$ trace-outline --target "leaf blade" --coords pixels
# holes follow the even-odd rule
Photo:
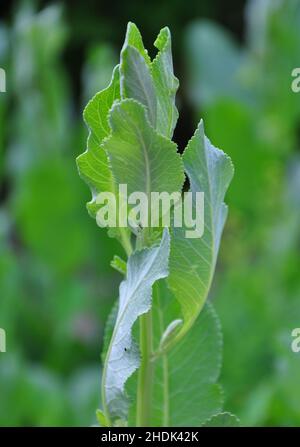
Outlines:
[[[240,425],[240,420],[234,415],[228,412],[225,412],[214,415],[209,419],[202,424],[201,427],[239,427]]]
[[[181,190],[184,179],[183,167],[180,155],[177,152],[176,144],[158,134],[152,127],[147,118],[146,112],[144,107],[136,101],[132,99],[127,99],[114,104],[110,114],[110,123],[112,131],[111,136],[104,142],[103,146],[109,156],[112,170],[117,183],[122,184],[127,184],[128,188],[128,194],[138,191],[145,192],[149,197],[151,192],[161,192],[165,191],[170,193]]]
[[[179,85],[178,79],[174,76],[173,67],[171,41],[171,34],[169,28],[165,27],[160,32],[154,44],[159,51],[152,63],[151,68],[156,92],[157,102],[157,131],[168,138],[172,138],[173,134],[178,118],[178,112],[175,103],[175,98]]]
[[[129,45],[137,49],[141,55],[142,55],[146,62],[150,67],[151,63],[151,60],[149,56],[147,51],[144,46],[141,34],[138,28],[133,22],[129,22],[127,26],[125,41],[122,50],[127,46]]]
[[[121,79],[120,77],[121,84],[122,98],[132,98],[144,105],[147,109],[149,120],[153,127],[156,128],[157,114],[157,103],[154,84],[150,69],[141,53],[135,48],[131,46],[125,46],[121,53],[121,63],[120,67]]]
[[[114,182],[105,151],[101,148],[101,144],[105,138],[109,135],[110,131],[108,120],[108,113],[115,100],[120,99],[119,70],[118,65],[114,70],[110,84],[107,88],[97,93],[88,103],[84,111],[84,120],[89,130],[88,142],[86,151],[77,157],[76,161],[79,173],[81,177],[88,185],[92,192],[92,198],[87,207],[92,217],[95,217],[98,209],[96,202],[97,193],[104,191],[114,192]]]
[[[216,383],[220,373],[222,354],[222,335],[219,321],[212,306],[207,304],[190,332],[169,352],[156,361],[155,371],[154,398],[154,409],[152,415],[152,424],[156,426],[196,426],[205,421],[211,416],[221,410],[223,398],[220,386]],[[157,321],[159,312],[164,320],[171,318],[170,314],[174,312],[172,303],[165,308],[165,295],[158,301],[154,302],[153,308]],[[156,339],[158,343],[166,322],[164,321],[160,328],[156,327]]]
[[[184,322],[181,330],[177,333],[172,342],[179,339],[191,328],[200,312],[208,296],[214,272],[222,233],[227,215],[227,207],[224,202],[225,194],[233,175],[233,168],[230,158],[222,151],[214,147],[204,134],[204,127],[201,121],[194,135],[190,141],[183,156],[184,165],[190,182],[192,192],[194,196],[198,192],[204,192],[204,222],[205,228],[203,236],[197,239],[188,239],[185,234],[186,228],[173,228],[170,261],[170,274],[168,280],[169,286],[181,306]]]
[[[109,348],[106,357],[103,374],[102,390],[104,410],[107,418],[111,420],[122,419],[126,419],[128,410],[128,402],[124,387],[127,380],[139,366],[139,352],[137,347],[132,338],[131,332],[133,324],[139,316],[147,312],[151,306],[151,290],[153,283],[159,279],[167,276],[168,272],[168,266],[169,246],[170,240],[167,228],[163,234],[162,240],[160,246],[135,252],[129,258],[127,266],[127,275],[125,280],[121,283],[120,290],[119,308],[115,326]]]

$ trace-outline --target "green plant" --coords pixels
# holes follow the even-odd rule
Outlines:
[[[92,199],[87,205],[89,213],[95,218],[101,206],[97,201],[98,192],[117,193],[119,184],[126,184],[129,192],[142,191],[149,197],[152,192],[182,192],[186,172],[194,197],[198,191],[205,193],[204,221],[205,231],[200,239],[186,239],[185,228],[140,227],[138,231],[119,226],[109,230],[110,235],[118,239],[127,255],[127,262],[115,257],[111,265],[126,276],[121,284],[118,305],[113,309],[107,325],[103,356],[102,393],[103,410],[97,412],[100,425],[177,426],[209,424],[210,417],[213,424],[237,421],[232,415],[213,417],[222,409],[222,391],[217,383],[221,362],[221,349],[222,341],[219,323],[211,304],[206,303],[215,268],[220,241],[227,214],[224,196],[233,175],[233,167],[229,157],[210,143],[206,136],[202,121],[181,157],[172,138],[178,115],[175,103],[178,82],[173,73],[170,33],[168,27],[161,30],[154,44],[159,52],[152,61],[143,45],[141,36],[136,26],[129,23],[119,65],[114,69],[110,85],[92,98],[84,112],[84,118],[89,130],[87,149],[77,160],[80,175],[92,189]]]

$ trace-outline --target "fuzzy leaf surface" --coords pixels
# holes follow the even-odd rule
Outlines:
[[[183,164],[180,156],[177,152],[177,148],[176,144],[157,133],[150,124],[147,115],[145,108],[139,103],[132,99],[127,99],[114,104],[110,114],[111,136],[104,142],[103,147],[108,154],[113,174],[117,183],[127,184],[128,188],[128,194],[138,191],[146,193],[149,199],[151,192],[161,192],[165,191],[170,193],[181,190],[184,179]]]
[[[99,192],[113,192],[115,189],[114,182],[110,168],[107,155],[101,147],[102,140],[109,135],[110,131],[108,120],[108,113],[115,100],[120,99],[119,66],[114,69],[111,82],[109,86],[95,95],[85,108],[84,113],[84,119],[89,129],[89,135],[87,145],[87,150],[77,158],[77,164],[80,175],[86,182],[89,186],[92,192],[92,199],[88,204],[88,209],[91,215],[95,217],[98,207],[96,203],[96,197]]]
[[[210,418],[201,425],[201,427],[239,427],[240,425],[240,421],[236,416],[232,414],[227,412],[223,412],[215,415]]]
[[[168,230],[165,228],[160,246],[135,252],[128,258],[126,279],[120,284],[119,303],[118,312],[114,329],[107,353],[103,372],[102,395],[105,413],[112,422],[118,419],[124,420],[127,418],[128,402],[124,387],[127,380],[139,366],[140,362],[140,356],[138,347],[132,338],[132,326],[140,315],[148,312],[151,306],[152,286],[158,279],[165,278],[168,274],[168,268],[169,248],[170,240]]]
[[[174,228],[171,247],[170,262],[170,275],[167,282],[181,306],[184,322],[180,332],[176,337],[180,337],[190,329],[206,301],[214,273],[221,237],[227,215],[227,207],[224,202],[225,194],[233,175],[233,168],[230,158],[222,151],[212,145],[204,133],[203,123],[201,121],[194,135],[188,144],[183,156],[184,166],[190,182],[190,188],[195,198],[196,192],[204,192],[204,235],[200,238],[186,238],[185,232],[186,228]],[[194,209],[194,213],[198,210]]]
[[[222,357],[222,336],[218,318],[211,304],[207,304],[196,321],[193,327],[185,337],[168,353],[164,355],[156,361],[153,403],[152,422],[153,426],[198,426],[214,414],[221,411],[223,399],[221,387],[216,383],[220,372]],[[165,297],[159,297],[154,303],[154,317],[157,325],[155,335],[157,343],[165,325],[170,318],[173,311],[165,307]]]
[[[159,51],[152,63],[152,72],[157,100],[157,123],[156,127],[157,131],[168,138],[172,138],[178,117],[178,112],[175,103],[175,98],[179,83],[178,79],[174,76],[173,67],[171,41],[171,36],[169,28],[165,27],[160,32],[154,44]]]

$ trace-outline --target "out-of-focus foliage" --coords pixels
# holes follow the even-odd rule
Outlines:
[[[66,74],[61,63],[62,52],[67,42],[68,32],[59,6],[50,6],[38,13],[26,5],[18,10],[10,29],[1,28],[1,64],[7,68],[7,92],[0,97],[1,131],[1,186],[4,196],[0,211],[0,241],[1,247],[0,270],[0,326],[7,331],[7,352],[0,357],[0,425],[89,425],[95,420],[94,414],[99,402],[101,333],[113,296],[114,284],[118,279],[109,266],[111,250],[118,251],[111,240],[87,218],[83,205],[89,195],[78,177],[74,158],[83,148],[82,126],[78,124]],[[94,55],[84,69],[85,77],[93,78]],[[7,46],[11,50],[5,53]]]
[[[82,78],[83,93],[84,105],[88,102],[93,95],[107,87],[110,81],[113,69],[117,63],[117,59],[115,51],[107,44],[104,44],[91,47],[87,56],[87,61],[84,67]]]
[[[247,35],[245,45],[240,47],[228,32],[216,24],[208,21],[196,22],[189,26],[186,37],[187,63],[189,74],[189,94],[196,111],[204,116],[207,132],[231,157],[235,166],[236,174],[228,195],[230,217],[222,250],[221,271],[212,294],[224,329],[224,358],[223,379],[228,407],[240,415],[243,425],[300,425],[299,386],[300,358],[290,348],[292,328],[300,326],[300,288],[299,265],[300,257],[299,154],[299,141],[300,97],[291,90],[291,70],[300,64],[300,4],[294,0],[282,1],[254,0],[249,2],[246,12]]]
[[[6,107],[6,96],[2,93],[2,97],[0,103],[0,180],[1,182],[1,177],[3,173],[4,157],[4,149],[5,143],[6,127],[4,123],[4,118]],[[0,58],[1,68],[6,64],[7,60],[7,54],[8,50],[7,45],[7,31],[3,24],[0,23]]]

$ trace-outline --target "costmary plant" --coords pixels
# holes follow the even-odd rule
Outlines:
[[[117,193],[119,184],[127,184],[128,192],[141,191],[150,196],[151,192],[181,192],[187,174],[192,193],[205,192],[204,235],[197,239],[185,238],[185,228],[141,228],[137,231],[121,227],[109,229],[110,236],[118,238],[127,256],[127,262],[116,256],[111,265],[124,275],[119,291],[119,298],[108,319],[104,342],[102,384],[102,410],[96,411],[100,426],[174,426],[237,425],[237,419],[229,413],[222,413],[222,390],[217,381],[221,367],[222,339],[219,322],[212,305],[206,301],[214,273],[220,241],[227,214],[224,197],[233,175],[233,168],[230,158],[223,152],[213,146],[204,134],[203,122],[201,120],[182,157],[177,151],[177,147],[172,138],[178,117],[175,98],[179,83],[173,73],[170,30],[166,27],[161,30],[154,44],[158,51],[156,57],[151,60],[143,44],[139,30],[133,23],[129,23],[119,65],[115,66],[109,86],[95,95],[84,110],[84,119],[89,129],[87,149],[77,160],[80,175],[92,189],[92,199],[87,205],[90,215],[95,217],[99,208],[96,197],[102,191]]]

